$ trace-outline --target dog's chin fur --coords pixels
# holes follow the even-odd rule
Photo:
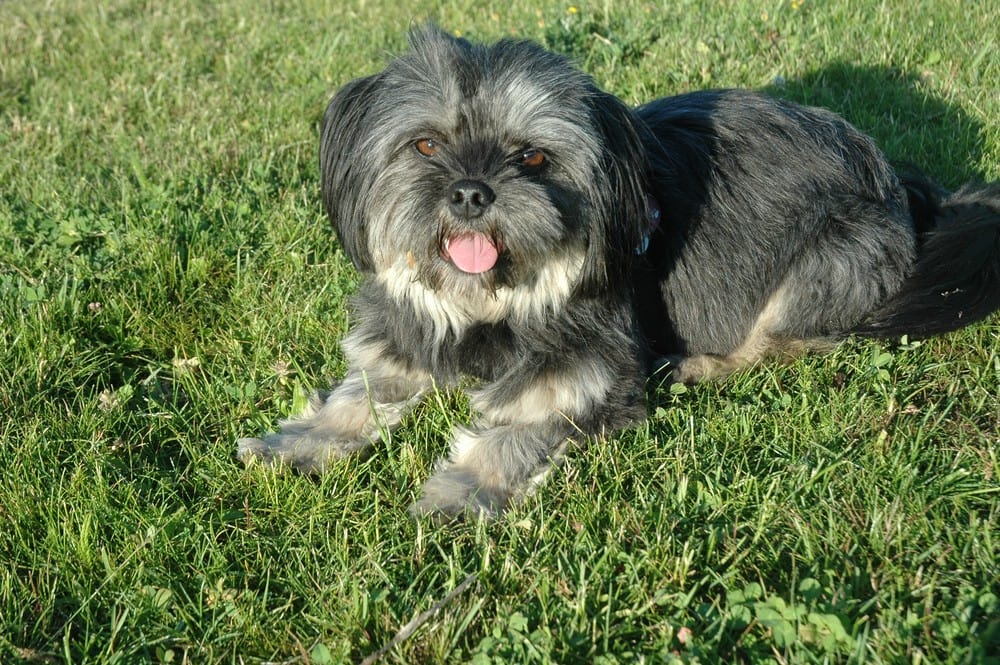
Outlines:
[[[471,44],[428,27],[411,35],[411,49],[378,73],[349,83],[333,98],[324,117],[320,153],[324,203],[342,247],[365,278],[354,301],[355,323],[343,346],[350,367],[344,380],[273,435],[240,441],[240,457],[317,473],[337,458],[364,450],[396,424],[428,390],[462,384],[469,387],[475,420],[455,432],[451,453],[425,487],[412,512],[441,519],[495,515],[535,485],[573,440],[595,437],[637,421],[645,415],[645,380],[661,364],[682,382],[723,375],[766,358],[826,348],[849,335],[936,334],[981,319],[1000,307],[1000,188],[996,184],[947,194],[924,179],[897,176],[870,139],[833,114],[741,91],[712,91],[665,98],[631,111],[558,56],[530,43],[506,40],[489,46]],[[486,240],[488,269],[461,270],[446,250],[454,238],[471,235]],[[648,226],[647,206],[654,199],[665,217],[657,229]]]
[[[570,250],[550,260],[512,284],[501,283],[489,275],[468,275],[441,259],[430,270],[425,270],[406,257],[401,257],[385,269],[376,273],[373,278],[395,302],[409,304],[420,318],[432,322],[433,344],[438,347],[448,335],[459,339],[471,326],[509,321],[518,326],[527,326],[534,322],[541,324],[564,310],[580,279],[584,258],[583,250]]]

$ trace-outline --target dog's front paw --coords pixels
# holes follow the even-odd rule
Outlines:
[[[237,458],[248,465],[255,461],[269,466],[275,464],[275,456],[270,447],[263,439],[255,438],[242,438],[237,440]]]
[[[305,434],[290,434],[279,432],[259,438],[242,438],[237,441],[237,457],[247,465],[257,462],[269,466],[289,466],[301,472],[311,474],[319,474],[324,472],[332,461],[357,453],[370,445],[370,441],[347,441]]]
[[[424,484],[422,496],[410,509],[410,514],[416,518],[430,518],[436,525],[456,521],[482,519],[491,520],[499,516],[509,502],[509,494],[497,488],[492,488],[481,486],[475,472],[459,467],[452,467],[439,471]]]

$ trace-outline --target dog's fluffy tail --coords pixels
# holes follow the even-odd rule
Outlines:
[[[985,318],[1000,308],[1000,183],[978,186],[967,186],[952,194],[941,191],[925,179],[909,178],[904,180],[915,225],[919,235],[918,256],[910,274],[896,293],[853,332],[861,336],[888,337],[906,335],[919,338],[952,331]]]

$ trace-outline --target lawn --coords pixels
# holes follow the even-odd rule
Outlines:
[[[498,663],[771,662],[1000,663],[1000,315],[942,339],[847,343],[831,354],[747,370],[722,382],[652,393],[649,422],[599,442],[581,443],[541,490],[496,523],[435,527],[409,519],[405,510],[447,446],[448,429],[470,415],[462,394],[437,393],[368,458],[347,460],[319,479],[239,465],[233,442],[269,430],[345,367],[337,345],[350,321],[348,298],[359,278],[330,234],[320,205],[316,129],[327,100],[347,80],[373,72],[404,46],[406,29],[428,18],[470,39],[525,36],[569,55],[602,86],[630,102],[705,87],[742,86],[834,109],[875,137],[894,161],[917,164],[946,186],[1000,178],[1000,5],[990,2],[630,1],[592,3],[350,0],[325,2],[7,0],[0,10],[0,663],[232,663],[449,662]]]

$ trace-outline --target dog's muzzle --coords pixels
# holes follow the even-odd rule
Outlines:
[[[475,229],[458,232],[443,239],[441,249],[441,256],[463,272],[471,274],[480,274],[491,270],[496,264],[500,254],[499,244],[491,235]],[[448,207],[452,215],[461,222],[471,222],[481,218],[496,198],[494,191],[483,181],[472,179],[461,179],[451,185],[446,194]]]

